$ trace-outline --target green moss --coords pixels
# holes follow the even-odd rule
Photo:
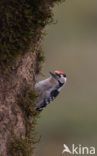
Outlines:
[[[10,133],[11,133],[11,136],[9,137],[8,150],[8,154],[11,156],[31,156],[33,153],[34,148],[35,144],[39,142],[39,138],[36,138],[35,128],[37,124],[37,119],[39,118],[39,114],[36,110],[35,112],[35,103],[37,102],[38,94],[34,91],[28,88],[26,88],[23,92],[23,94],[17,98],[19,99],[18,102],[17,102],[21,109],[23,113],[24,122],[26,130],[26,134],[25,138],[18,138],[15,133],[14,135],[12,130]]]
[[[18,99],[18,105],[20,106],[24,116],[24,120],[26,128],[27,134],[27,136],[30,136],[30,134],[32,138],[32,131],[33,133],[36,125],[37,120],[39,117],[39,111],[38,113],[35,109],[35,106],[38,101],[38,94],[36,93],[37,92],[28,88],[26,88],[21,96],[18,97],[19,101]]]
[[[40,49],[38,53],[37,60],[39,62],[44,62],[45,57],[44,57],[42,49]]]
[[[36,74],[40,74],[39,73],[41,70],[41,63],[43,63],[45,59],[42,49],[41,47],[38,52],[37,57],[36,64],[37,62],[36,69]]]
[[[21,108],[23,112],[25,117],[28,118],[31,116],[32,118],[32,116],[36,116],[37,115],[37,111],[35,111],[35,103],[37,99],[38,95],[39,94],[35,93],[37,92],[30,89],[26,88],[23,92],[21,96],[18,97],[19,101],[18,99],[18,104]]]
[[[11,137],[10,142],[8,146],[8,154],[10,154],[10,156],[31,156],[33,153],[34,148],[34,144],[35,144],[38,142],[34,140],[36,139],[31,138],[27,138],[27,136],[25,139],[21,139],[17,138],[15,135]]]
[[[52,20],[53,13],[52,15],[51,7],[53,7],[54,2],[59,2],[62,0],[41,0],[43,1],[37,0],[19,0],[21,1],[15,0],[1,0],[0,3],[0,64],[2,67],[3,68],[7,67],[8,69],[12,69],[12,68],[15,64],[16,61],[18,57],[23,55],[31,48],[34,52],[35,45],[37,41],[40,37],[41,35],[41,31],[48,23],[52,22],[53,18]]]

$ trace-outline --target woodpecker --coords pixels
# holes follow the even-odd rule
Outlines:
[[[50,72],[50,75],[52,75],[48,78],[37,83],[36,82],[35,89],[39,95],[39,103],[37,107],[36,108],[37,111],[41,111],[50,103],[55,99],[60,92],[66,82],[67,78],[66,79],[66,74],[62,73],[64,72],[58,71],[54,71],[56,72]]]

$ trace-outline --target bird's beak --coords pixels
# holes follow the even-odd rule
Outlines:
[[[57,78],[55,74],[51,72],[49,72],[51,76],[57,80]]]

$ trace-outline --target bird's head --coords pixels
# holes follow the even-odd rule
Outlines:
[[[63,73],[63,72],[56,70],[58,71],[53,72],[55,73],[50,72],[51,76],[58,81],[60,81],[60,82],[65,84],[67,79],[66,74]]]

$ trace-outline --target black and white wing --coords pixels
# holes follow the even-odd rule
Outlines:
[[[44,103],[39,104],[41,105],[37,107],[36,110],[41,111],[42,110],[50,103],[56,98],[59,93],[60,92],[56,89],[54,90],[52,90],[50,94],[49,98],[45,98],[43,102]]]

